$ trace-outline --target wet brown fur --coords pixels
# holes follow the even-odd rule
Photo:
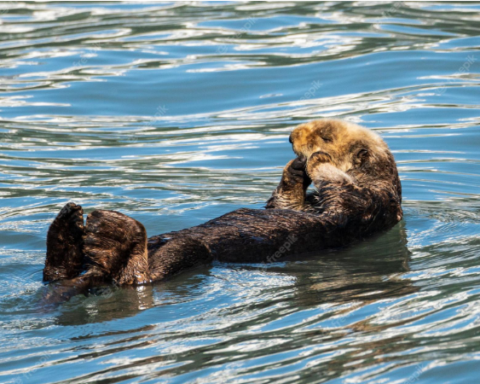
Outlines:
[[[83,239],[84,233],[83,212],[82,207],[72,203],[69,203],[63,207],[51,225],[49,231],[51,235],[47,236],[47,256],[43,276],[43,281],[51,281],[74,278],[82,271],[84,258],[83,249]]]
[[[47,257],[43,280],[71,279],[64,284],[68,297],[73,287],[83,291],[100,282],[113,282],[130,285],[165,279],[186,269],[215,260],[234,262],[272,262],[280,258],[330,248],[344,246],[390,228],[402,219],[401,198],[401,187],[395,162],[387,146],[378,135],[357,125],[336,120],[320,120],[295,127],[290,138],[298,158],[289,162],[285,168],[279,185],[269,201],[265,210],[239,209],[198,226],[152,237],[147,241],[145,228],[137,221],[115,211],[95,211],[88,215],[86,226],[80,225],[81,207],[71,203],[63,209],[50,228],[47,237]],[[307,189],[312,182],[316,191],[307,194]],[[79,263],[85,266],[86,271],[81,277]]]

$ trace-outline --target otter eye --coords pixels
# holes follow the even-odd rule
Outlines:
[[[322,140],[327,143],[332,142],[332,139],[327,137],[322,137]]]

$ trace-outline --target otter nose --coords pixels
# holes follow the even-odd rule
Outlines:
[[[292,145],[293,144],[292,135],[291,133],[289,136],[289,141]]]

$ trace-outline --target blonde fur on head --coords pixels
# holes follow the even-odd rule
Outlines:
[[[297,156],[304,156],[309,160],[314,153],[323,152],[329,157],[329,162],[343,172],[347,172],[358,164],[362,156],[372,156],[384,159],[387,157],[389,152],[388,147],[382,139],[375,133],[359,125],[344,121],[333,119],[322,119],[300,125],[293,130],[290,136],[290,141],[292,144],[293,150]]]

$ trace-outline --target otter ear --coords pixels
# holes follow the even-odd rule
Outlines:
[[[368,150],[363,148],[358,151],[357,151],[355,156],[354,161],[356,164],[356,165],[360,165],[362,164],[367,160],[369,156],[369,152]]]
[[[363,159],[367,158],[369,154],[367,149],[362,149],[357,153],[357,157],[361,159]]]

